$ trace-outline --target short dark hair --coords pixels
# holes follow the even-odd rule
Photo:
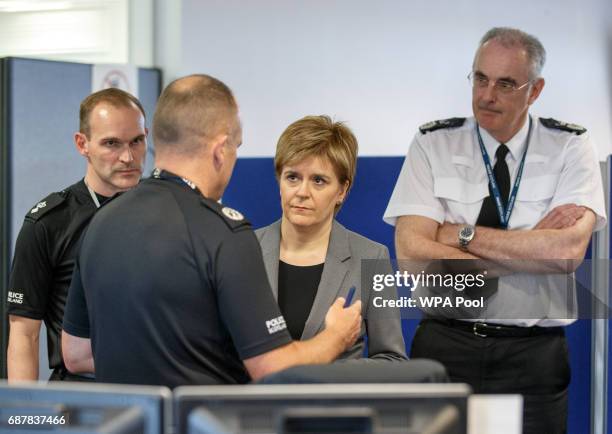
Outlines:
[[[191,154],[200,148],[200,138],[211,138],[223,130],[229,131],[233,126],[232,121],[238,109],[234,96],[229,87],[216,78],[203,74],[195,74],[175,80],[166,87],[158,100],[153,122],[153,134],[155,145],[157,150],[171,149],[175,152]]]
[[[96,92],[89,95],[81,102],[80,106],[79,121],[80,119],[79,130],[80,132],[89,138],[90,134],[90,117],[92,112],[97,105],[101,103],[107,103],[115,107],[133,107],[138,108],[146,120],[146,114],[139,100],[131,94],[120,89],[114,88],[108,88]]]

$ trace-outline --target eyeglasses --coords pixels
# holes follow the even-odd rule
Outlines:
[[[510,80],[503,79],[495,80],[493,86],[495,90],[501,93],[508,94],[518,91],[524,88],[533,82],[530,80],[519,86],[514,82]],[[471,72],[467,77],[471,84],[473,88],[483,89],[488,88],[490,83],[490,79],[484,75],[476,72]]]

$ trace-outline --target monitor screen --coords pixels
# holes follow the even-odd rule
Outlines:
[[[174,401],[177,432],[189,432],[194,434],[249,433],[277,433],[294,434],[343,432],[350,433],[396,433],[463,434],[467,432],[467,399],[470,393],[469,386],[460,384],[304,384],[300,385],[197,386],[176,388]]]
[[[56,382],[45,384],[33,383],[14,385],[9,385],[5,382],[0,382],[0,433],[15,433],[24,434],[31,431],[37,433],[48,431],[55,433],[96,433],[101,432],[117,434],[161,434],[170,423],[171,402],[172,396],[169,389],[162,387],[136,386],[82,383]]]

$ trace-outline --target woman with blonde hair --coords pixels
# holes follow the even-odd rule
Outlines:
[[[334,122],[327,116],[307,116],[291,124],[279,138],[274,162],[276,175],[280,189],[282,216],[277,222],[256,231],[262,250],[269,280],[292,337],[298,340],[309,339],[323,329],[326,311],[338,297],[347,297],[351,288],[355,288],[353,300],[361,299],[363,304],[363,321],[361,334],[355,345],[344,354],[341,358],[362,358],[367,334],[368,357],[403,361],[406,357],[399,310],[388,308],[376,311],[372,304],[373,293],[371,285],[362,286],[361,271],[363,259],[379,260],[390,271],[388,248],[346,229],[334,219],[354,181],[357,158],[357,140],[349,128],[339,122]],[[393,286],[392,297],[397,296]]]

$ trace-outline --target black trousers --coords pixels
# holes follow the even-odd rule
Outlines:
[[[70,373],[66,368],[62,367],[58,368],[55,368],[49,378],[49,381],[61,381],[82,382],[95,382],[95,378],[88,376],[84,376]]]
[[[571,377],[566,339],[562,328],[559,332],[523,337],[480,337],[468,330],[433,320],[423,320],[419,325],[412,343],[411,358],[427,358],[440,361],[447,369],[451,381],[466,383],[472,387],[475,393],[501,393],[522,394],[524,399],[523,434],[565,434],[567,423],[568,388]]]

